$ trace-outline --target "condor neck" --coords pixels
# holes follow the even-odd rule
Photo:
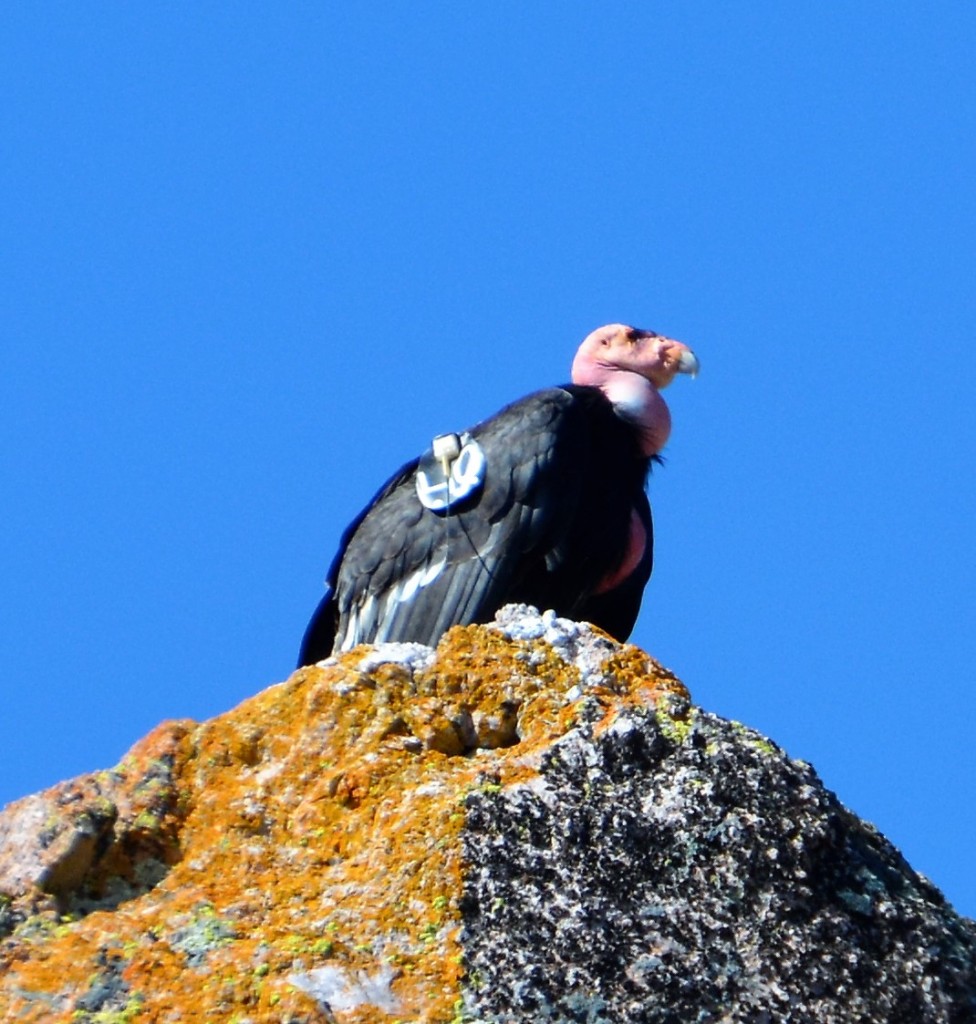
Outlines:
[[[617,370],[601,381],[595,383],[611,402],[617,415],[634,427],[640,438],[642,454],[649,458],[659,453],[667,442],[671,428],[671,419],[669,410],[658,390],[644,377],[631,371]]]

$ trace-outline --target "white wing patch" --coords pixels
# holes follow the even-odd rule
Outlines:
[[[356,639],[359,628],[359,614],[358,609],[354,607],[350,611],[349,617],[342,644],[339,649],[341,653],[349,650],[356,645]]]
[[[344,653],[363,641],[364,635],[373,633],[373,643],[384,642],[395,620],[392,610],[398,605],[409,603],[419,591],[433,583],[442,573],[447,563],[446,557],[441,557],[438,561],[415,571],[405,578],[396,582],[387,592],[379,595],[369,594],[361,604],[350,609],[347,626],[339,650]]]
[[[357,621],[368,622],[373,613],[376,600],[373,594],[368,594],[359,609],[357,615]]]
[[[446,564],[446,558],[442,559],[422,569],[416,571],[402,581],[395,589],[399,591],[396,595],[392,592],[389,599],[391,603],[398,602],[407,602],[412,600],[417,591],[427,586],[437,578],[443,570]]]

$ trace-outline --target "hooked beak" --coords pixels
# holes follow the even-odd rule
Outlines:
[[[693,378],[697,376],[700,368],[700,364],[698,359],[694,353],[689,349],[686,348],[681,351],[675,372],[679,373],[688,374]]]

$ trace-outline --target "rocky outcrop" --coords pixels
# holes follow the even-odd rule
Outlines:
[[[678,680],[636,647],[619,645],[589,628],[523,609],[506,609],[494,626],[453,628],[435,652],[412,644],[363,648],[309,668],[208,723],[167,722],[134,747],[120,765],[15,802],[0,817],[0,1020],[32,1022],[458,1022],[914,1022],[976,1021],[976,933],[879,833],[844,809],[805,763],[793,761],[761,735],[695,708]]]

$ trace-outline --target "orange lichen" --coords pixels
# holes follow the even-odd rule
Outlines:
[[[361,672],[364,650],[353,650],[328,666],[307,668],[206,724],[166,723],[135,747],[117,770],[73,783],[78,795],[71,814],[85,813],[100,799],[114,808],[113,845],[88,871],[86,886],[96,894],[111,887],[113,877],[131,875],[145,848],[166,871],[150,889],[72,921],[57,919],[71,900],[64,893],[56,910],[35,892],[37,913],[0,945],[0,1019],[51,1024],[71,1021],[304,1022],[452,1021],[460,991],[459,903],[464,868],[460,843],[465,794],[478,785],[509,785],[533,773],[545,748],[574,725],[579,672],[541,641],[514,642],[488,627],[456,627],[443,639],[432,667],[413,671],[392,662]],[[629,704],[652,705],[665,694],[684,695],[682,684],[635,647],[616,648],[602,668],[604,725]],[[330,1016],[305,988],[328,967],[353,986],[357,979],[388,979],[389,1003],[354,999]]]

